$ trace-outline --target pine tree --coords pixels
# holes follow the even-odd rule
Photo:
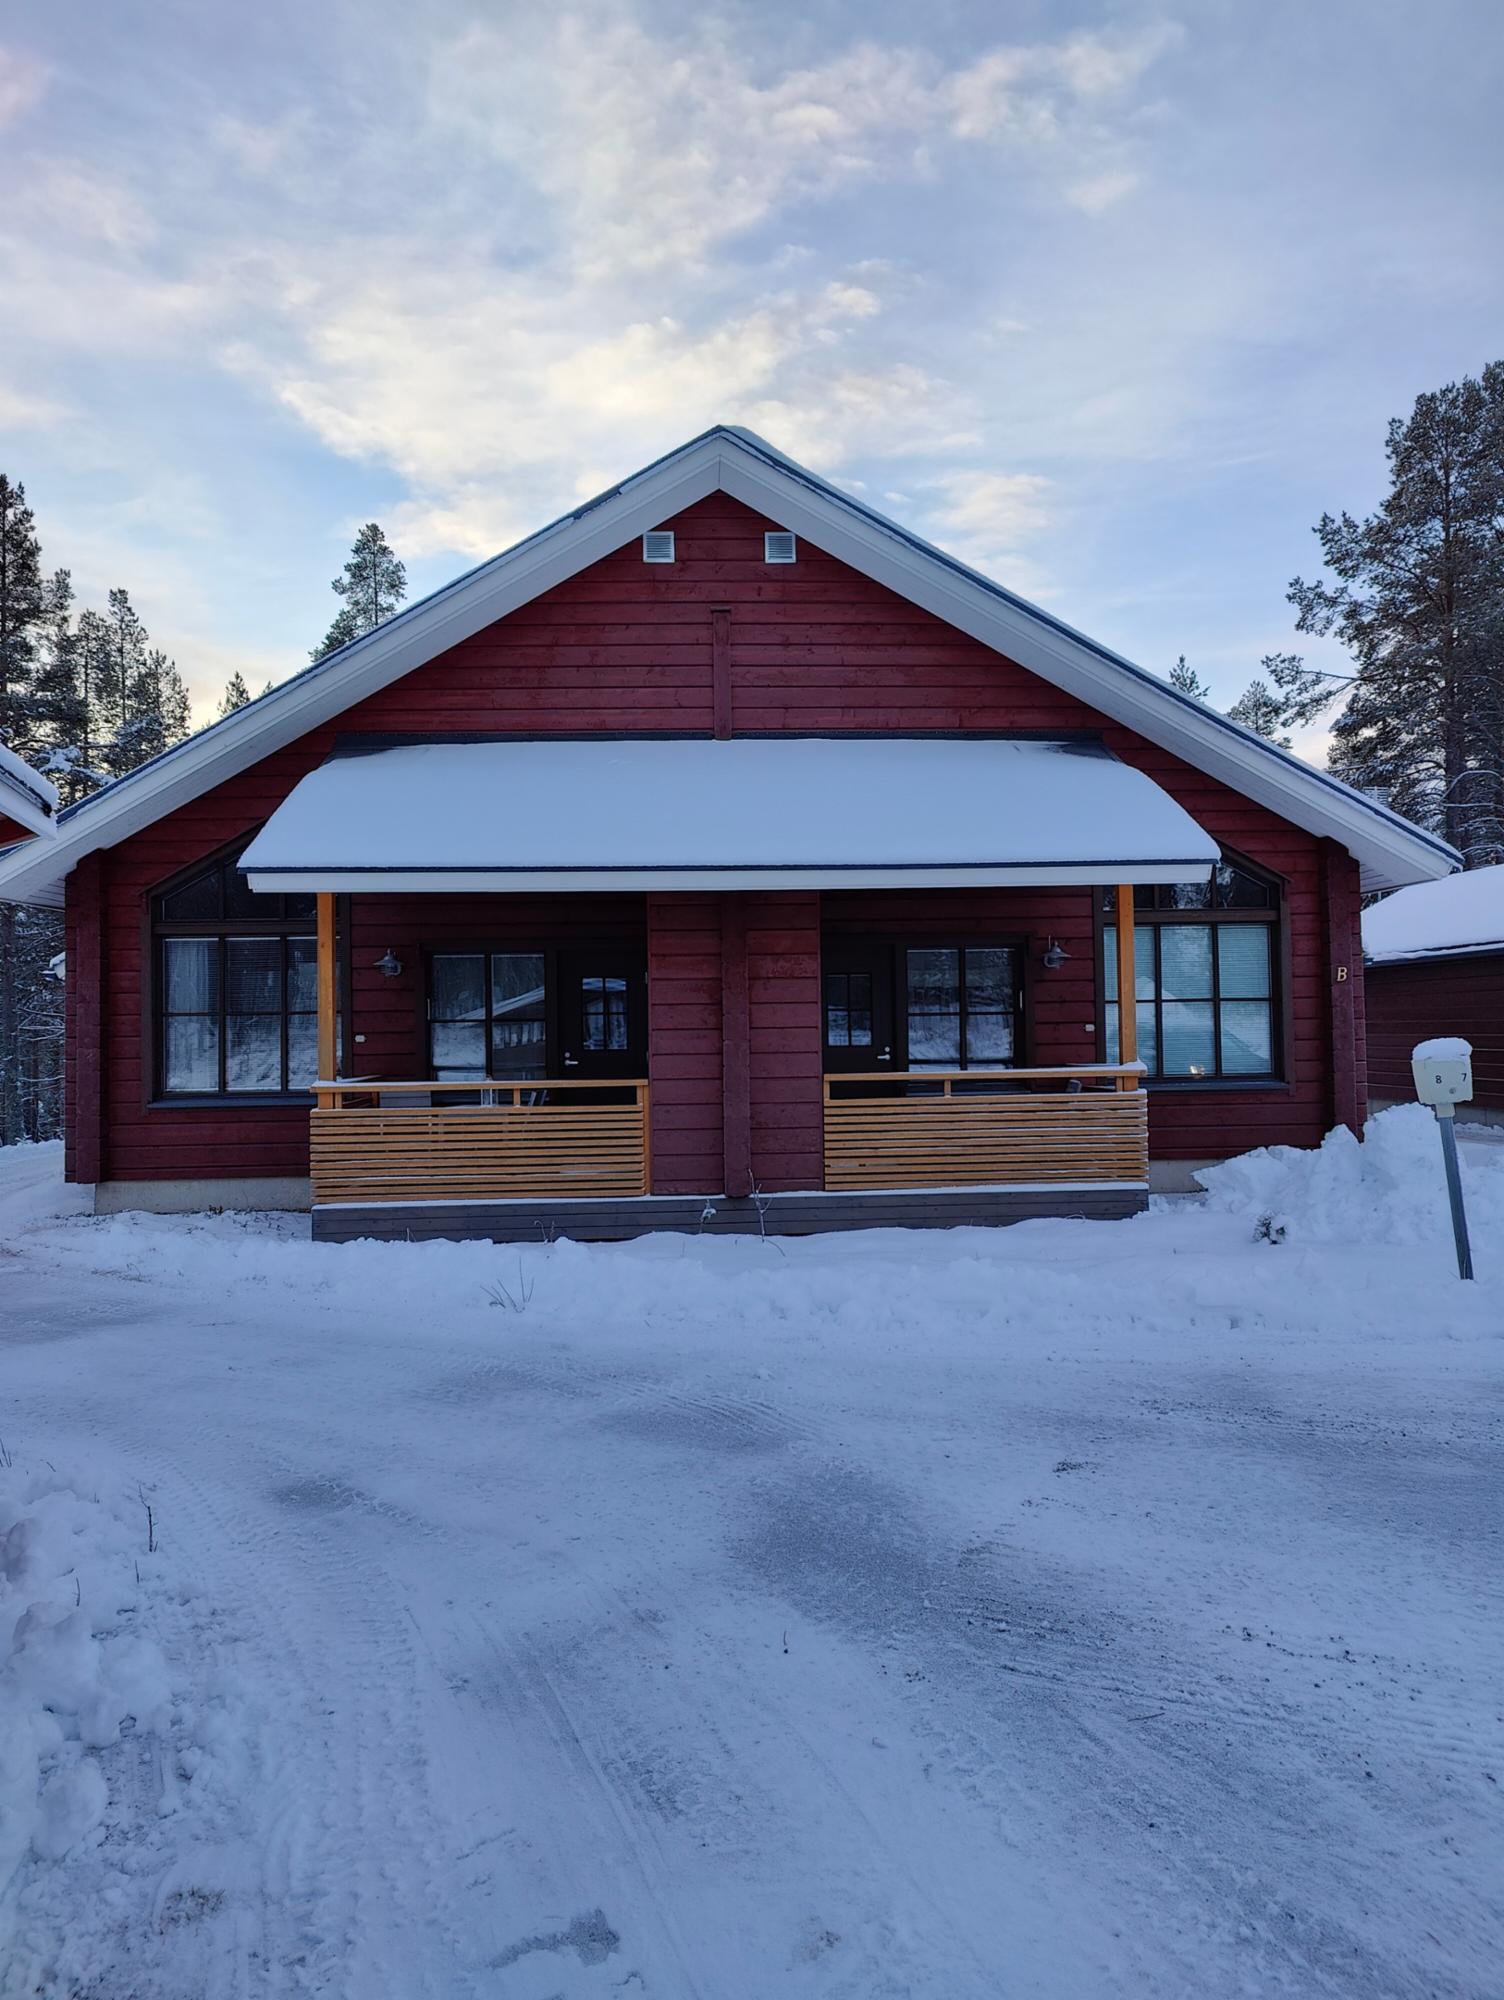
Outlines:
[[[1226,711],[1229,718],[1285,749],[1291,748],[1291,736],[1281,733],[1284,716],[1279,697],[1262,678],[1255,678],[1239,699]]]
[[[189,702],[187,692],[174,662],[159,648],[148,648],[130,687],[130,717],[115,745],[123,769],[133,769],[162,753],[189,733]]]
[[[40,552],[33,514],[26,504],[24,488],[0,473],[0,741],[29,759],[37,748],[34,674],[37,632],[44,608]],[[37,914],[7,902],[0,902],[0,1145],[41,1135],[39,1092],[33,1078],[40,1054],[32,1030],[33,1007],[38,995],[37,941],[45,933],[49,940],[61,929],[53,913]]]
[[[32,512],[26,504],[24,488],[0,473],[0,737],[21,755],[30,755],[34,730],[32,677],[37,625],[43,613],[43,592],[39,545]]]
[[[1391,487],[1378,511],[1364,520],[1324,515],[1316,530],[1333,582],[1293,580],[1289,594],[1302,632],[1338,634],[1356,663],[1349,682],[1334,676],[1327,699],[1348,688],[1346,703],[1333,723],[1332,770],[1458,845],[1470,867],[1504,859],[1504,363],[1493,363],[1481,375],[1418,397],[1409,419],[1391,422],[1386,441]]]
[[[106,781],[89,763],[90,719],[81,670],[79,637],[73,626],[73,595],[70,572],[59,569],[44,585],[44,609],[39,629],[33,687],[39,748],[32,756],[57,787],[64,805],[71,805]]]
[[[240,670],[236,669],[227,684],[218,713],[218,719],[224,719],[249,703],[251,699],[248,687]]]
[[[391,616],[405,598],[407,589],[405,569],[388,544],[378,523],[370,522],[359,531],[341,577],[332,581],[331,588],[344,601],[320,647],[309,655],[314,662],[358,638]]]
[[[122,775],[143,761],[136,742],[139,714],[137,691],[146,664],[148,641],[144,626],[124,588],[110,589],[105,620],[109,636],[109,660],[101,707],[108,724],[109,739],[103,753],[104,762],[114,775]]]
[[[105,748],[110,735],[109,693],[112,683],[113,644],[110,625],[102,615],[91,609],[81,611],[73,638],[82,721],[80,749],[82,765],[90,769],[106,767]]]
[[[1202,681],[1196,670],[1188,665],[1185,655],[1181,654],[1168,676],[1170,685],[1180,692],[1203,701],[1209,700],[1211,693],[1210,685]]]

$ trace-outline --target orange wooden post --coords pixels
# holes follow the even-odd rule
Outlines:
[[[1134,946],[1134,889],[1132,885],[1119,885],[1116,890],[1116,929],[1117,993],[1119,1038],[1118,1061],[1125,1065],[1137,1060],[1135,951]],[[1122,1088],[1136,1088],[1138,1079],[1120,1079]]]
[[[337,992],[335,926],[335,898],[333,894],[319,892],[317,896],[317,1056],[319,1081],[329,1081],[335,1077],[337,1057]]]

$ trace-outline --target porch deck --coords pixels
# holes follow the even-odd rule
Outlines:
[[[1044,1215],[1115,1217],[1139,1211],[1147,1202],[1147,1100],[1136,1065],[1079,1068],[839,1074],[824,1078],[825,1187],[732,1199],[719,1194],[655,1195],[652,1190],[650,1085],[641,1079],[610,1085],[555,1079],[478,1083],[354,1080],[319,1085],[311,1124],[314,1233],[321,1241],[373,1235],[533,1240],[553,1234],[614,1239],[663,1229],[807,1234],[830,1229],[1006,1222]]]

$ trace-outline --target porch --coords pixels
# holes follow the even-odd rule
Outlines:
[[[1044,1214],[1113,1217],[1141,1209],[1148,1180],[1146,1097],[1136,1067],[1090,1064],[1071,1069],[838,1073],[822,1079],[823,1189],[683,1196],[653,1193],[651,1083],[639,1078],[612,1088],[553,1078],[519,1084],[352,1081],[318,1086],[309,1136],[316,1235],[321,1238],[481,1235],[497,1240],[532,1240],[551,1234],[611,1238],[660,1229],[805,1233],[856,1227],[1003,1222]]]
[[[347,827],[385,753],[332,762],[303,785],[334,772],[341,795],[299,820],[297,791],[243,858],[252,891],[311,891],[317,907],[318,1074],[309,1131],[315,1236],[616,1237],[663,1229],[804,1233],[836,1228],[1132,1213],[1147,1202],[1148,1126],[1132,955],[1102,980],[1100,864],[1080,849],[1095,839],[1082,801],[1046,797],[1039,744],[930,744],[924,829],[842,825],[847,853],[809,868],[790,858],[831,824],[832,780],[859,766],[893,777],[912,744],[653,744],[716,759],[748,751],[771,783],[713,867],[685,858],[708,805],[704,764],[685,847],[608,869],[596,833],[574,854],[567,830],[510,827],[526,859],[520,890],[513,870],[463,869],[424,841],[436,801],[390,813],[404,830],[399,861],[318,858],[329,825]],[[1133,780],[1118,807],[1141,841],[1118,865],[1110,910],[1131,927],[1136,887],[1209,872],[1212,843],[1147,778],[1075,746],[1048,771],[1067,795],[1085,772],[1111,789]],[[1004,860],[976,864],[977,830],[933,831],[955,796],[974,814],[976,779],[1022,776],[1044,826],[996,834]],[[800,791],[823,779],[819,830],[779,828],[776,848],[763,847],[770,798],[790,803],[763,753],[812,752]],[[404,1044],[367,1026],[389,1016],[399,986],[417,1018]],[[621,746],[566,746],[605,780]],[[484,746],[519,760],[565,746]],[[743,764],[736,757],[708,768],[732,781]],[[380,837],[367,799],[364,835]]]

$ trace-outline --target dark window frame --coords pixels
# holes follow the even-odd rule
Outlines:
[[[418,999],[421,1026],[422,1074],[426,1079],[439,1079],[433,1053],[433,961],[445,957],[479,957],[485,962],[485,1008],[484,1023],[486,1080],[502,1084],[529,1080],[492,1077],[494,1011],[490,960],[496,956],[537,956],[544,960],[544,1018],[543,1077],[552,1077],[562,1044],[559,1017],[560,1001],[558,964],[561,948],[557,943],[509,939],[502,943],[494,940],[483,942],[455,942],[425,943],[422,949],[423,978]]]
[[[1163,1022],[1162,932],[1172,926],[1263,925],[1269,934],[1271,1067],[1267,1072],[1223,1071],[1222,1056],[1220,947],[1214,936],[1211,954],[1212,980],[1212,1038],[1214,1069],[1200,1076],[1148,1072],[1144,1081],[1152,1091],[1193,1091],[1281,1090],[1290,1088],[1289,1054],[1293,1041],[1291,1017],[1292,991],[1286,879],[1234,850],[1222,848],[1222,863],[1262,884],[1270,899],[1265,907],[1207,905],[1181,908],[1166,901],[1176,885],[1141,885],[1135,892],[1134,930],[1145,929],[1153,933],[1155,998],[1149,1004],[1155,1009],[1156,1056],[1162,1061],[1164,1045]],[[1116,932],[1115,890],[1108,884],[1093,896],[1098,999],[1097,1014],[1099,1060],[1108,1060],[1107,1023],[1117,997],[1107,990],[1105,942],[1108,931]],[[1243,996],[1228,996],[1234,1005]]]
[[[822,1070],[832,1045],[827,1041],[826,958],[833,953],[868,954],[883,960],[888,996],[893,1072],[922,1077],[926,1072],[913,1070],[910,1046],[907,969],[907,954],[912,950],[955,951],[962,955],[958,966],[960,1009],[959,1046],[964,1053],[956,1069],[976,1068],[981,1071],[1029,1068],[1032,1048],[1032,970],[1029,934],[1023,932],[963,934],[950,929],[930,935],[901,932],[822,932],[820,988]],[[989,1062],[970,1065],[965,1061],[967,1005],[964,954],[969,950],[1008,950],[1015,954],[1014,1052],[1010,1063]],[[874,997],[874,1028],[881,1012]]]
[[[278,893],[254,898],[266,913],[248,917],[227,912],[224,888],[254,830],[196,859],[152,888],[147,897],[143,944],[148,976],[143,982],[150,1079],[148,1109],[216,1108],[286,1104],[306,1107],[313,1097],[309,1088],[287,1085],[289,1016],[311,1014],[316,1021],[316,1009],[289,1009],[286,1003],[290,940],[317,940],[317,910],[289,909],[289,903],[306,905],[309,898]],[[265,1010],[265,1018],[279,1018],[279,1086],[252,1090],[226,1088],[228,1041],[228,942],[239,939],[273,938],[280,941],[279,974],[280,1010]],[[166,1073],[166,1028],[169,1018],[196,1018],[201,1009],[170,1017],[167,1006],[167,943],[174,939],[210,939],[218,944],[217,1089],[170,1090]],[[176,893],[212,874],[220,878],[219,913],[188,917],[166,915],[166,904]],[[340,958],[340,1015],[348,1014],[346,993],[348,969]],[[340,921],[339,937],[348,935],[348,922]]]
[[[987,937],[898,939],[895,954],[895,1033],[902,1051],[904,1069],[922,1077],[924,1069],[916,1070],[910,1042],[907,961],[911,950],[953,951],[957,953],[958,1035],[959,1058],[955,1064],[926,1063],[926,1067],[943,1075],[950,1068],[962,1073],[974,1068],[981,1072],[1025,1068],[1026,1018],[1025,977],[1028,958],[1027,943],[1021,938]],[[966,966],[967,951],[1010,950],[1016,958],[1015,1003],[1012,1013],[1014,1053],[1009,1061],[969,1062],[967,1055],[968,1028],[970,1012]]]
[[[561,963],[564,958],[595,953],[619,955],[629,963],[628,980],[646,987],[646,945],[640,937],[625,937],[606,933],[562,940],[555,934],[541,935],[531,931],[512,937],[457,935],[425,940],[421,947],[422,977],[416,995],[417,1034],[415,1046],[421,1051],[424,1077],[433,1078],[431,1000],[433,984],[432,960],[444,956],[536,955],[545,960],[545,1078],[559,1081],[565,1047],[564,992]],[[489,966],[486,981],[486,1042],[488,1071],[492,1052],[491,1030],[492,1018]],[[648,1030],[646,991],[638,999],[645,1061]],[[630,1035],[634,1019],[629,998],[628,1025]],[[487,1078],[503,1086],[511,1079]]]

